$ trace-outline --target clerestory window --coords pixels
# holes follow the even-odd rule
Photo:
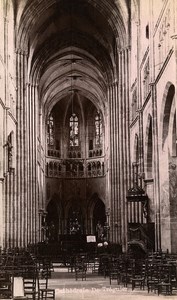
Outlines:
[[[101,116],[99,112],[98,111],[95,117],[95,140],[96,146],[100,146],[102,143],[102,120]]]
[[[69,139],[70,147],[75,147],[79,146],[79,123],[77,115],[74,113],[73,112],[70,118],[70,128]]]
[[[47,145],[50,146],[54,146],[54,119],[52,114],[50,114],[48,118],[47,125]]]

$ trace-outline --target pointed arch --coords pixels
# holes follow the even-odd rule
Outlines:
[[[167,82],[164,92],[162,100],[161,114],[160,117],[160,133],[161,147],[163,151],[166,142],[168,143],[170,142],[166,140],[169,138],[169,134],[172,135],[172,130],[175,112],[175,96],[174,98],[175,93],[175,89],[174,85],[170,82]]]

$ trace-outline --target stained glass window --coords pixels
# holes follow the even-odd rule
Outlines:
[[[47,144],[50,146],[54,146],[54,119],[52,114],[50,114],[50,115],[47,122]]]
[[[98,146],[102,144],[102,120],[101,116],[99,112],[98,111],[95,117],[95,132],[96,142],[96,146]]]
[[[70,118],[70,135],[69,133],[70,141],[70,146],[73,147],[79,146],[79,127],[78,118],[76,114],[74,113],[73,113]]]

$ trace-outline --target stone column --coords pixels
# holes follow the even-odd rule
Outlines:
[[[125,65],[124,63],[125,69],[125,118],[125,140],[124,138],[126,153],[125,151],[126,163],[126,171],[125,175],[126,181],[125,179],[126,184],[125,199],[125,247],[127,252],[127,248],[128,226],[128,210],[127,197],[126,199],[128,189],[131,187],[131,174],[130,155],[130,106],[130,47],[128,47],[130,46],[126,47],[124,51],[125,55]]]
[[[1,194],[0,201],[0,208],[1,206],[0,213],[0,229],[1,227],[0,234],[0,246],[3,247],[4,247],[4,219],[3,208],[2,210],[3,206],[3,202],[4,198],[3,200],[4,189],[3,191],[4,187],[4,178],[0,178],[0,196]]]
[[[25,87],[27,67],[27,55],[23,50],[18,50],[17,53],[17,175],[16,179],[17,181],[17,188],[16,193],[18,210],[17,208],[17,236],[16,236],[19,246],[25,246],[27,242],[27,208],[28,210],[27,203],[27,142],[26,119],[26,89]]]
[[[38,215],[39,223],[39,242],[43,241],[42,240],[42,217],[44,209],[43,211],[43,209],[39,209],[38,213],[39,217]]]
[[[28,210],[29,234],[29,238],[32,243],[32,233],[33,235],[32,228],[34,220],[33,211],[32,206],[33,208],[33,201],[35,201],[35,197],[33,200],[33,154],[33,142],[32,144],[33,136],[33,110],[32,110],[34,98],[34,91],[33,93],[34,88],[32,83],[30,83],[30,97],[28,103],[29,112],[28,113],[29,121],[28,126],[29,126],[28,130],[29,140],[29,154],[28,152],[29,158],[29,201]]]
[[[119,147],[119,171],[120,169],[119,178],[120,189],[119,194],[119,218],[118,223],[117,225],[120,237],[120,241],[122,245],[123,229],[123,220],[124,218],[122,210],[123,202],[123,188],[124,182],[123,178],[124,174],[123,170],[123,151],[122,138],[123,140],[122,117],[123,112],[122,99],[123,95],[122,94],[122,72],[123,74],[122,65],[122,51],[119,51],[118,56],[118,74],[119,78],[118,79],[118,101],[119,105],[118,114],[118,119],[119,135],[118,139]]]
[[[30,146],[29,148],[30,142],[30,125],[29,127],[30,121],[29,123],[30,115],[30,107],[29,109],[31,98],[31,87],[30,83],[28,83],[26,84],[27,94],[26,107],[26,111],[27,129],[27,202],[26,204],[28,208],[27,211],[27,217],[26,215],[27,221],[27,241],[29,244],[30,240],[30,232],[29,223],[30,208],[29,206],[31,192],[30,194],[31,187],[30,189],[30,177],[31,175],[30,170],[30,166],[31,162],[29,153],[30,151]]]
[[[159,157],[158,138],[158,128],[157,109],[157,102],[156,87],[155,83],[150,83],[151,88],[152,106],[152,129],[153,143],[154,163],[154,189],[155,209],[155,236],[156,244],[155,246],[156,250],[162,249],[161,248],[161,234],[160,205],[160,189],[159,170]]]
[[[36,244],[37,240],[37,232],[39,227],[38,216],[39,205],[38,200],[38,193],[37,174],[37,162],[38,148],[38,144],[37,137],[39,134],[39,126],[38,128],[39,120],[39,116],[38,91],[38,86],[36,83],[35,87],[34,100],[34,117],[35,121],[34,130],[34,149],[35,153],[34,154],[34,186],[33,186],[35,198],[34,205],[34,214],[35,218],[34,225],[33,231],[34,229],[34,241]]]
[[[118,87],[118,83],[116,80],[115,85],[115,89],[114,87],[115,95],[114,107],[115,115],[115,143],[116,147],[115,152],[116,172],[115,177],[116,175],[115,182],[116,186],[115,195],[115,217],[113,227],[114,228],[115,240],[116,243],[121,243],[120,232],[120,226],[117,226],[118,223],[120,225],[120,181],[120,168],[119,159],[120,155],[119,146],[119,132],[120,132],[118,115],[119,113],[119,106]]]
[[[119,144],[118,140],[119,138],[118,133],[119,129],[118,120],[118,99],[117,92],[118,88],[117,86],[117,82],[115,82],[110,86],[109,99],[109,113],[110,117],[109,121],[110,127],[110,135],[109,133],[110,141],[110,166],[109,170],[110,174],[110,201],[106,209],[110,208],[110,234],[109,236],[111,241],[116,242],[118,242],[118,232],[119,231],[115,230],[115,225],[118,221],[119,204],[119,180],[120,176],[119,171],[119,160],[118,156],[119,154],[119,150],[118,148]]]
[[[10,246],[9,243],[9,221],[10,223],[9,214],[9,178],[8,173],[6,173],[5,180],[5,185],[4,196],[5,194],[4,201],[3,211],[4,213],[5,229],[4,244],[5,248],[6,248]]]
[[[117,212],[116,211],[116,207],[118,199],[117,200],[116,193],[117,189],[116,182],[118,176],[117,171],[116,149],[117,148],[116,139],[117,139],[116,134],[116,129],[115,125],[116,115],[115,108],[116,104],[115,83],[113,83],[109,88],[108,98],[109,104],[109,130],[110,128],[109,136],[110,140],[109,143],[110,147],[109,152],[109,183],[110,181],[109,188],[109,200],[107,204],[106,211],[109,207],[110,209],[110,240],[114,242],[116,241],[115,231],[114,228],[115,220]]]
[[[35,154],[37,150],[35,142],[35,129],[34,129],[36,125],[35,122],[35,88],[36,88],[34,84],[32,84],[32,88],[31,106],[31,148],[30,154],[31,160],[31,214],[30,219],[31,227],[30,225],[31,235],[31,240],[32,244],[34,241],[35,231],[34,233],[35,223],[35,209],[34,211],[36,195],[35,192],[35,173],[36,165]],[[45,206],[44,209],[45,211]]]
[[[38,96],[38,86],[30,82],[27,86],[28,93],[27,91],[28,98],[27,96],[27,132],[28,132],[27,136],[28,152],[27,158],[28,172],[27,170],[28,183],[27,187],[28,193],[27,218],[28,238],[29,242],[33,243],[38,240],[38,235],[40,223],[38,212],[39,208],[38,197],[37,174],[37,158],[38,148],[37,139],[37,135],[39,128],[37,128],[37,120],[38,108],[37,104]],[[42,207],[44,206],[39,206]]]
[[[126,176],[127,162],[126,155],[126,151],[128,151],[127,147],[126,146],[126,120],[126,83],[125,64],[125,52],[126,51],[122,50],[122,73],[121,71],[122,77],[122,96],[120,100],[121,102],[122,107],[121,111],[122,127],[122,135],[121,139],[122,147],[122,168],[123,172],[122,177],[123,184],[122,185],[122,203],[121,207],[122,215],[122,248],[125,253],[126,249],[126,242],[127,238],[126,225],[126,195],[127,191]]]
[[[126,200],[127,191],[130,186],[130,149],[129,118],[129,58],[130,54],[129,52],[129,48],[124,48],[119,53],[119,83],[118,87],[119,91],[119,146],[120,177],[120,200],[121,206],[120,204],[121,214],[121,234],[122,248],[124,252],[127,251],[127,198]],[[118,221],[118,228],[120,225]]]
[[[112,101],[111,99],[112,95],[111,90],[111,86],[109,86],[107,94],[108,98],[109,107],[108,120],[108,124],[109,132],[107,132],[109,138],[108,143],[109,144],[108,151],[108,182],[107,186],[108,194],[107,192],[108,198],[108,200],[106,204],[107,207],[111,207],[110,223],[111,225],[112,217],[112,207],[111,203],[113,202],[112,195],[112,183],[112,155],[111,150],[112,146],[111,133],[112,115]],[[112,226],[110,229],[110,240],[112,240]]]
[[[130,186],[130,150],[129,119],[129,49],[126,48],[119,52],[118,63],[118,83],[116,80],[109,88],[108,94],[109,108],[109,126],[110,130],[109,135],[110,140],[109,171],[109,190],[110,220],[110,240],[117,243],[122,243],[123,247],[123,251],[127,251],[127,201],[126,197],[127,191]]]

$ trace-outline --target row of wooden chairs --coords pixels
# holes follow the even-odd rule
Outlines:
[[[117,281],[117,284],[123,283],[124,287],[131,283],[132,287],[132,290],[138,287],[141,289],[147,287],[148,293],[151,291],[157,292],[159,294],[163,294],[170,295],[177,290],[177,264],[173,262],[169,261],[165,263],[165,262],[154,261],[144,260],[131,260],[124,261],[118,258],[117,261],[111,262],[109,264],[109,273],[110,285],[114,279]]]
[[[21,282],[23,293],[23,297],[20,295],[23,299],[55,299],[55,289],[48,289],[48,280],[51,275],[51,265],[49,260],[38,261],[34,255],[25,250],[25,251],[16,252],[14,251],[6,251],[0,254],[0,299],[8,298],[8,299],[13,297],[15,288],[16,282]],[[18,299],[17,294],[15,299]]]
[[[9,274],[6,272],[0,273],[0,299],[12,298],[14,293],[15,285],[14,287],[15,278],[21,278],[23,282],[23,286],[22,288],[24,292],[24,297],[27,297],[27,299],[34,299],[32,300],[39,299],[55,299],[55,290],[48,287],[48,274],[47,270],[43,270],[43,273],[36,276],[36,274],[33,274],[33,276],[17,277],[13,277]],[[21,294],[18,296],[22,296]]]

